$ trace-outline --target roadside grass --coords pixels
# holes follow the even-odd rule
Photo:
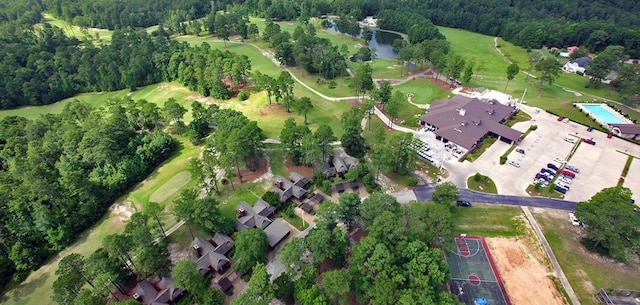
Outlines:
[[[417,78],[416,80],[412,80],[402,84],[393,87],[394,90],[398,90],[404,94],[410,93],[414,94],[412,101],[416,104],[431,104],[434,100],[438,100],[447,98],[450,93],[450,91],[439,87],[429,80],[424,78]]]
[[[29,277],[16,288],[8,292],[1,300],[3,304],[15,305],[30,304],[56,304],[51,300],[53,280],[57,277],[53,274],[58,268],[59,260],[71,253],[78,253],[87,257],[100,247],[103,239],[108,235],[123,232],[126,221],[120,216],[107,212],[103,218],[79,236],[77,241],[55,256],[37,270],[31,273]],[[189,159],[199,153],[199,149],[190,146],[186,140],[178,137],[182,145],[175,155],[162,164],[143,181],[131,189],[129,193],[120,198],[115,202],[132,202],[139,212],[142,204],[148,202],[150,195],[169,181],[178,173],[185,170]],[[177,194],[175,194],[158,203],[165,206],[165,210],[170,210],[170,203]],[[165,230],[176,220],[169,214],[165,220]]]
[[[374,139],[375,135],[378,130],[382,129],[384,130],[385,140],[389,138],[396,133],[400,133],[402,132],[387,128],[389,127],[379,118],[375,115],[372,115],[370,123],[371,127],[369,128],[366,121],[363,130],[363,137],[365,138],[365,142],[370,146],[373,146],[375,141]]]
[[[472,208],[462,207],[454,207],[453,218],[454,227],[453,232],[456,235],[461,234],[474,235],[486,237],[494,237],[499,236],[504,237],[525,236],[525,225],[523,219],[523,212],[519,207],[515,207],[491,204],[483,204],[473,203]]]
[[[482,175],[478,173],[476,175],[470,176],[467,180],[467,188],[480,192],[494,194],[498,194],[497,188],[494,182],[487,176]]]
[[[627,266],[599,256],[588,251],[580,242],[580,235],[575,227],[571,226],[566,215],[562,217],[542,212],[533,214],[541,226],[544,234],[570,283],[582,304],[589,305],[595,305],[600,304],[594,296],[595,292],[602,288],[640,290],[640,283],[637,279],[637,266]]]
[[[559,199],[564,199],[564,195],[554,190],[553,181],[546,187],[540,188],[541,189],[536,189],[535,185],[531,184],[526,188],[526,192],[531,196],[538,197],[545,197]]]
[[[438,174],[439,176],[439,168],[427,162],[421,160],[417,162],[416,169],[417,170],[424,172],[428,175],[427,176],[431,178],[432,182],[435,182],[437,179]]]
[[[419,126],[419,121],[418,123],[419,118],[425,111],[408,102],[405,96],[402,100],[402,102],[399,108],[398,115],[394,123],[401,125],[406,127],[415,128]]]

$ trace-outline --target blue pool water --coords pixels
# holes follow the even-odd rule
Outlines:
[[[624,124],[625,122],[617,117],[605,106],[597,104],[583,104],[582,106],[588,111],[608,124]]]

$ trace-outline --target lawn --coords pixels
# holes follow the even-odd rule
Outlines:
[[[451,44],[451,51],[462,56],[468,61],[473,59],[475,62],[474,74],[485,76],[504,76],[506,79],[506,69],[510,63],[498,53],[494,46],[493,37],[458,29],[442,27],[437,28],[446,38]]]
[[[523,236],[525,233],[525,227],[522,210],[518,207],[505,206],[490,204],[479,204],[473,203],[472,208],[462,207],[455,207],[453,215],[454,230],[453,234],[463,234],[490,237],[500,236],[504,237]]]
[[[418,79],[409,81],[400,85],[392,87],[395,90],[399,90],[405,94],[410,93],[414,94],[413,103],[418,104],[431,104],[434,100],[438,100],[447,98],[451,91],[439,87],[429,80],[424,78],[418,78]]]
[[[479,158],[483,153],[497,141],[497,139],[492,137],[485,137],[472,151],[465,156],[465,160],[472,162]]]
[[[474,176],[470,176],[467,180],[467,187],[472,190],[480,192],[495,194],[498,194],[496,184],[487,176],[481,175],[480,173],[476,173]]]
[[[40,268],[32,273],[20,286],[8,292],[1,300],[3,304],[55,304],[51,299],[53,282],[56,278],[54,274],[58,267],[59,260],[70,253],[77,253],[88,256],[101,246],[101,242],[106,235],[123,232],[125,221],[118,215],[108,213],[103,219],[82,234],[75,243],[68,247],[50,260]],[[134,206],[148,202],[150,195],[169,181],[178,173],[184,170],[189,159],[197,155],[200,151],[189,146],[185,140],[181,139],[182,147],[173,157],[161,165],[146,179],[133,188],[129,193],[115,202],[133,202]],[[167,205],[177,194],[166,199],[160,205]],[[170,225],[172,217],[167,217],[166,225]]]
[[[87,28],[83,28],[70,24],[64,20],[58,19],[51,15],[44,12],[43,18],[46,22],[52,25],[60,28],[64,31],[67,36],[71,37],[75,37],[80,40],[88,39],[92,41],[95,45],[108,44],[111,42],[113,31],[104,29]]]
[[[170,98],[175,98],[179,104],[188,109],[184,119],[186,123],[192,121],[191,112],[191,105],[193,98],[197,94],[176,82],[168,83],[164,82],[143,87],[131,93],[128,89],[111,92],[87,93],[80,94],[49,105],[39,106],[29,106],[16,109],[0,111],[0,119],[11,115],[22,116],[31,119],[37,118],[41,115],[51,113],[55,114],[60,113],[67,104],[75,99],[89,103],[92,107],[100,107],[106,105],[109,99],[127,97],[134,100],[143,99],[156,104],[161,108],[166,100]]]
[[[285,156],[283,149],[279,147],[273,147],[266,151],[269,159],[269,163],[271,170],[274,175],[279,175],[284,177],[288,176],[289,173],[284,164]]]
[[[540,224],[544,234],[570,283],[582,304],[587,305],[601,304],[592,296],[596,291],[602,288],[626,289],[640,291],[640,284],[638,280],[637,266],[628,267],[622,264],[615,263],[608,259],[604,259],[595,254],[590,253],[580,242],[580,234],[576,232],[577,228],[570,225],[567,214],[561,212],[556,213],[542,212],[533,214]]]

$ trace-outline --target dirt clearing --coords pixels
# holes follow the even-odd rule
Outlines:
[[[558,304],[558,305],[565,304],[564,297],[559,293],[550,277],[554,275],[547,266],[546,257],[541,247],[537,241],[517,238],[493,237],[484,239],[489,247],[495,263],[512,304],[545,304],[549,305]]]

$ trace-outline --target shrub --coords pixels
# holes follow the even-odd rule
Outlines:
[[[417,178],[415,177],[410,177],[408,178],[407,179],[407,186],[412,187],[416,186],[418,183],[419,182]]]
[[[248,93],[243,92],[239,92],[237,97],[239,101],[244,101],[248,99],[249,95]]]
[[[227,185],[228,184],[228,180],[225,178],[224,177],[221,181],[222,186],[223,185]]]
[[[321,185],[320,188],[321,191],[328,195],[330,195],[332,191],[332,189],[331,182],[328,180],[324,180]]]
[[[380,187],[375,180],[375,178],[369,174],[368,174],[363,177],[363,182],[368,193],[369,192],[370,193],[375,191],[379,189]]]
[[[503,165],[505,164],[507,160],[507,156],[506,155],[502,155],[501,157],[500,155],[500,164]]]
[[[474,181],[479,182],[483,180],[483,176],[478,172],[474,175]]]
[[[529,128],[533,131],[534,130],[536,130],[538,129],[538,125],[533,125]]]
[[[335,89],[337,87],[337,83],[333,80],[331,80],[328,84],[328,88],[331,89]]]

